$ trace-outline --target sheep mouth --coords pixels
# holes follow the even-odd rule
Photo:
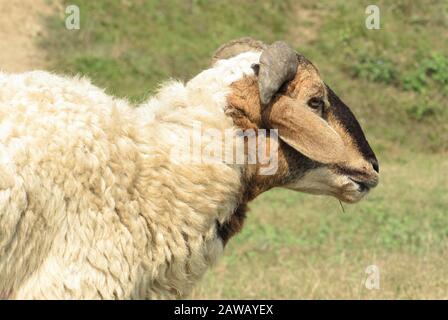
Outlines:
[[[358,186],[358,191],[361,193],[367,193],[372,188],[376,186],[377,182],[370,182],[360,181],[350,177],[348,177],[352,182]]]
[[[327,195],[332,196],[346,203],[355,203],[361,200],[373,188],[378,184],[378,175],[376,174],[360,173],[352,174],[342,173],[338,170],[330,169],[327,167],[320,167],[313,170],[308,171],[305,175],[290,183],[284,186],[286,188],[301,192],[318,195]]]
[[[361,196],[360,198],[378,185],[379,180],[379,176],[377,172],[371,171],[363,171],[350,168],[346,168],[341,166],[336,166],[336,173],[342,176],[344,176],[349,185],[345,186],[352,192],[360,194]]]
[[[377,177],[369,179],[361,179],[349,176],[346,176],[347,182],[344,186],[342,192],[335,196],[340,200],[349,203],[355,203],[359,201],[365,197],[369,192],[373,188],[378,184],[378,179]]]

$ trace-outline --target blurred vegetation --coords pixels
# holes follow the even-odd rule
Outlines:
[[[78,5],[81,13],[81,30],[69,32],[64,29],[64,15],[54,17],[49,23],[50,36],[43,45],[50,53],[56,69],[62,72],[79,73],[89,75],[100,85],[107,87],[111,93],[140,101],[158,86],[161,81],[171,78],[187,80],[206,67],[209,63],[213,52],[225,41],[244,35],[273,40],[286,33],[285,16],[290,9],[289,2],[267,1],[258,5],[256,1],[216,1],[194,0],[140,1],[99,1],[77,0],[65,3]]]
[[[64,12],[48,21],[49,35],[42,45],[48,51],[55,70],[66,73],[80,73],[93,78],[98,85],[105,87],[113,94],[127,97],[133,101],[141,101],[153,92],[162,81],[171,78],[187,80],[207,66],[214,50],[228,40],[243,36],[249,36],[269,42],[279,39],[285,39],[310,58],[320,69],[323,76],[362,119],[374,118],[376,121],[366,121],[367,130],[385,138],[390,142],[408,145],[416,150],[435,151],[448,150],[448,109],[446,105],[448,93],[448,70],[447,1],[379,1],[381,12],[381,30],[368,30],[365,26],[365,9],[369,1],[348,4],[342,0],[317,2],[309,0],[301,1],[223,1],[219,0],[117,1],[104,0],[100,1],[77,0],[65,2],[81,7],[81,30],[69,31],[64,28]],[[314,36],[307,40],[308,31],[313,30]]]
[[[365,26],[365,8],[371,1],[277,1],[233,0],[104,1],[70,0],[69,4],[77,4],[81,11],[81,28],[78,32],[65,30],[63,12],[48,21],[48,35],[42,44],[56,72],[86,75],[113,94],[138,102],[150,95],[160,83],[172,77],[187,80],[208,66],[213,51],[223,43],[234,38],[249,36],[269,42],[281,39],[286,40],[318,66],[324,79],[352,109],[361,123],[380,161],[381,183],[365,201],[353,206],[346,206],[346,214],[342,213],[336,200],[277,190],[264,194],[252,204],[252,212],[242,233],[231,240],[225,256],[216,269],[208,274],[194,296],[216,298],[381,298],[448,297],[447,268],[448,225],[446,215],[448,211],[448,2],[432,0],[412,1],[377,1],[381,15],[381,30],[368,30]],[[362,284],[365,266],[377,263],[385,273],[381,291],[368,293]]]

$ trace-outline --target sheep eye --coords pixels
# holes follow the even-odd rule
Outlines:
[[[315,97],[313,98],[311,98],[308,102],[308,106],[312,108],[313,109],[319,110],[323,110],[325,104],[323,98]]]

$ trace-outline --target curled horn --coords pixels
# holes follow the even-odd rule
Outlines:
[[[219,47],[215,52],[212,59],[212,64],[221,59],[227,59],[237,55],[241,53],[254,50],[259,51],[263,51],[267,46],[263,42],[253,39],[249,37],[245,37],[239,39],[233,40]]]
[[[275,94],[285,82],[292,80],[294,78],[297,71],[298,63],[297,53],[286,44],[285,42],[277,41],[266,48],[261,55],[260,60],[259,80],[258,80],[260,95],[260,100],[263,105],[267,105]]]

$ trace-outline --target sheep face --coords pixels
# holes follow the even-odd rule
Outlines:
[[[257,165],[247,170],[247,188],[246,193],[249,200],[264,191],[273,187],[283,187],[308,193],[330,195],[346,202],[356,202],[363,198],[370,190],[378,184],[378,162],[374,153],[369,145],[359,124],[352,112],[322,80],[316,67],[304,57],[295,53],[278,57],[291,67],[291,62],[287,62],[288,58],[295,59],[292,63],[294,71],[282,71],[262,70],[270,67],[270,60],[275,59],[276,49],[268,59],[263,59],[264,51],[261,56],[259,65],[254,65],[255,76],[244,78],[232,84],[232,93],[229,97],[227,113],[232,116],[235,124],[242,129],[252,128],[277,129],[279,139],[278,150],[278,170],[274,175],[262,176]],[[285,64],[274,68],[285,69]],[[274,77],[274,83],[265,77]],[[270,47],[264,47],[265,52]]]
[[[358,122],[351,111],[321,79],[316,68],[309,61],[302,59],[294,79],[288,83],[269,106],[261,109],[262,117],[269,126],[278,129],[280,138],[295,151],[286,161],[288,166],[296,167],[285,178],[285,187],[296,190],[316,194],[323,194],[332,195],[345,202],[356,202],[366,195],[371,188],[376,186],[378,182],[378,162],[375,155],[370,147]],[[304,156],[312,161],[310,163],[303,161],[292,161],[291,156],[299,159]]]

